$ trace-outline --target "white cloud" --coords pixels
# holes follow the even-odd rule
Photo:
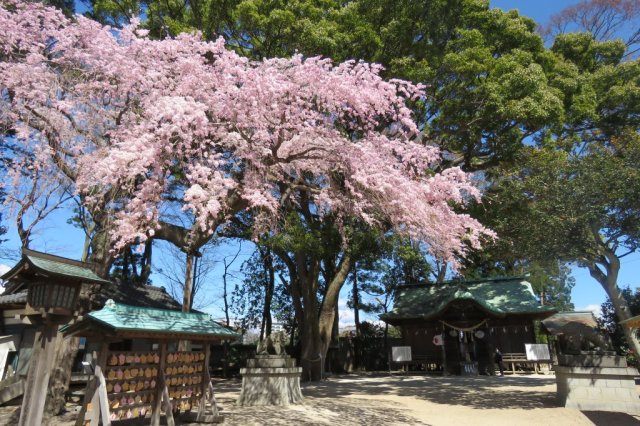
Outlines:
[[[347,304],[348,299],[345,297],[341,297],[338,301],[339,326],[340,330],[344,327],[353,326],[355,325],[353,309],[349,308]]]
[[[575,309],[577,310],[575,311],[589,311],[593,312],[596,317],[601,317],[602,313],[601,309],[601,305],[597,304],[590,304],[580,308]]]

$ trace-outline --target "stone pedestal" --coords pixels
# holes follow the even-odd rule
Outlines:
[[[559,355],[559,363],[564,364],[555,367],[558,400],[561,405],[570,408],[574,408],[585,411],[609,411],[633,413],[640,413],[640,399],[636,391],[634,378],[639,372],[634,368],[629,368],[624,357],[594,354],[582,354],[580,355]]]
[[[242,377],[242,388],[237,404],[241,406],[276,405],[288,405],[300,402],[303,398],[300,388],[300,378],[303,368],[295,366],[295,359],[285,355],[256,355],[256,357],[247,361],[247,367],[240,370]]]

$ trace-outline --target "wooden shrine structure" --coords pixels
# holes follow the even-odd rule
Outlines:
[[[28,358],[28,369],[20,413],[19,426],[41,425],[51,370],[55,362],[55,345],[59,335],[58,328],[83,312],[79,302],[81,293],[94,286],[99,287],[109,282],[96,275],[90,264],[57,257],[23,248],[21,260],[0,278],[7,282],[6,293],[12,299],[11,304],[17,307],[22,303],[23,308],[18,310],[14,315],[21,326],[29,327],[33,332],[31,336],[32,352]],[[4,320],[4,308],[1,314]],[[21,293],[25,298],[17,296]]]
[[[33,305],[28,302],[28,291],[32,283],[34,291],[42,282],[53,288],[56,281],[61,281],[65,284],[80,282],[80,295],[72,310],[68,310],[67,316],[58,316],[61,324],[69,323],[89,311],[101,309],[109,298],[117,302],[142,307],[181,311],[182,306],[169,295],[164,288],[144,284],[105,280],[96,275],[92,270],[93,264],[26,249],[23,249],[22,258],[12,269],[0,277],[5,283],[4,291],[0,296],[0,379],[13,379],[24,382],[28,373],[31,354],[37,352],[36,336],[39,326],[38,321],[32,320]],[[85,379],[80,361],[90,361],[92,351],[96,345],[83,345],[73,361],[72,374],[72,381],[81,381]],[[126,348],[133,350],[146,350],[147,345],[131,341]],[[65,303],[63,296],[59,302]]]
[[[90,341],[102,342],[95,359],[94,376],[88,383],[84,401],[76,422],[76,426],[85,425],[109,425],[120,420],[148,418],[151,425],[159,425],[162,411],[166,416],[166,425],[174,425],[174,413],[181,413],[191,421],[206,422],[218,422],[220,418],[209,373],[210,344],[226,340],[235,340],[240,336],[231,330],[216,323],[206,314],[136,307],[108,301],[102,310],[91,312],[79,321],[64,328],[65,335],[86,337]],[[125,351],[117,349],[117,342],[129,339],[144,339],[149,340],[151,351]],[[201,344],[202,351],[177,351],[177,342],[186,340]]]
[[[464,375],[487,374],[493,375],[495,371],[494,354],[498,348],[505,357],[504,362],[512,362],[516,359],[526,362],[525,344],[535,343],[534,320],[541,320],[557,312],[554,308],[541,305],[535,296],[530,283],[521,278],[494,278],[471,281],[454,281],[436,284],[425,284],[402,286],[397,289],[393,310],[380,316],[382,320],[401,329],[403,345],[411,347],[412,363],[424,365],[427,369],[440,370],[445,374],[460,374]]]

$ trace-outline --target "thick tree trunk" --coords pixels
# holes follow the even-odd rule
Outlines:
[[[306,253],[296,253],[295,258],[298,274],[298,279],[292,283],[300,284],[298,290],[301,296],[301,301],[296,308],[301,310],[299,316],[303,320],[300,328],[302,349],[301,354],[301,365],[303,369],[303,380],[317,381],[321,379],[321,363],[326,351],[323,350],[318,318],[318,302],[317,298],[318,280],[320,268],[320,260],[314,259],[309,263]]]
[[[321,379],[321,373],[322,361],[326,354],[326,350],[323,346],[321,340],[318,319],[315,313],[317,309],[316,303],[312,302],[308,304],[305,302],[305,309],[303,313],[304,319],[303,327],[300,327],[302,348],[301,355],[301,365],[303,369],[302,380],[316,381]]]
[[[79,338],[75,337],[70,338],[66,338],[59,332],[55,344],[55,359],[52,371],[50,373],[48,397],[45,404],[45,418],[60,414],[63,410],[65,406],[65,395],[69,388],[73,364],[79,348]]]
[[[591,276],[599,282],[607,294],[613,306],[619,322],[631,318],[632,315],[628,305],[617,285],[617,281],[620,268],[620,259],[616,256],[614,252],[608,249],[603,249],[603,254],[597,262],[591,262],[588,266]],[[622,327],[629,347],[633,352],[635,357],[640,361],[640,343],[637,339],[633,330],[628,327]]]
[[[345,282],[352,265],[352,263],[350,255],[344,255],[332,280],[328,283],[321,308],[318,320],[319,336],[320,341],[319,346],[321,350],[322,360],[326,359],[327,354],[331,341],[334,321],[336,314],[336,309],[339,299],[339,293]]]
[[[108,235],[108,231],[101,228],[95,234],[91,242],[91,248],[90,261],[94,264],[96,275],[103,277],[107,277],[115,259],[114,255],[111,251],[111,243]]]

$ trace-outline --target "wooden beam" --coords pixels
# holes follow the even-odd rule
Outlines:
[[[162,392],[162,398],[164,403],[167,426],[175,426],[175,422],[173,416],[173,408],[166,383],[164,379],[164,373],[161,373],[163,377],[163,382],[164,384]]]
[[[84,426],[85,424],[87,409],[97,389],[98,383],[97,377],[93,376],[88,382],[86,387],[84,396],[82,404],[79,412],[76,418],[75,426]]]
[[[154,394],[154,405],[150,425],[153,426],[160,426],[160,420],[162,404],[162,392],[165,385],[164,380],[164,372],[166,364],[167,347],[167,343],[163,341],[160,344],[160,359],[159,372],[156,390]]]
[[[111,426],[109,405],[107,397],[106,385],[106,381],[102,372],[102,368],[97,364],[95,374],[99,381],[98,392],[99,405],[101,416],[103,426]]]

